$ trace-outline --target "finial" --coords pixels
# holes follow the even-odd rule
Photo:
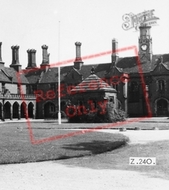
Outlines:
[[[163,63],[163,56],[160,56],[160,62]]]

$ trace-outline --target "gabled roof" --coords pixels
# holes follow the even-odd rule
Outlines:
[[[58,68],[56,67],[52,67],[54,68],[46,68],[48,69],[42,68],[42,69],[40,68],[25,70],[25,75],[29,82],[31,84],[40,83],[38,84],[50,83],[54,83],[58,82]]]
[[[11,81],[8,76],[4,73],[2,69],[0,69],[0,81],[3,82],[11,82]]]
[[[81,75],[82,73],[83,79],[87,78],[90,74],[91,70],[94,66],[95,69],[97,65],[83,65],[80,71]]]
[[[168,70],[169,70],[169,61],[164,63],[163,62],[163,66]]]
[[[72,95],[73,94],[80,93],[90,92],[101,91],[113,92],[116,92],[116,90],[109,85],[104,81],[97,76],[96,74],[92,73],[86,78],[86,79],[81,82],[81,83],[71,90]]]
[[[68,76],[69,74],[69,72],[70,74],[73,68],[78,74],[83,76],[83,79],[89,76],[90,70],[91,72],[92,67],[96,67],[98,65],[82,65],[81,69],[79,70],[75,69],[73,65],[71,66],[66,66],[61,68],[61,81],[64,81],[64,77]]]
[[[105,78],[105,74],[109,71],[110,71],[111,63],[101,63],[100,65],[99,63],[95,69],[95,74],[96,72],[98,77],[99,76],[101,78]]]
[[[118,61],[113,69],[112,63],[106,63],[87,65],[82,65],[81,70],[76,70],[77,74],[82,75],[84,79],[88,77],[92,67],[96,68],[95,69],[95,72],[99,78],[105,78],[105,76],[113,75],[113,72],[112,74],[114,68],[120,73],[137,74],[141,72],[146,73],[154,72],[152,71],[157,67],[159,63],[162,64],[168,71],[169,69],[169,54],[157,54],[159,55],[154,55],[153,54],[151,63],[150,61],[140,63],[140,67],[138,64],[138,57],[136,56],[120,58],[119,57]],[[33,69],[25,73],[26,79],[23,75],[22,77],[22,82],[27,83],[32,83],[30,84],[37,83],[54,83],[58,82],[58,70],[57,66],[52,68],[48,68],[47,70],[38,68],[37,69]],[[0,80],[5,80],[3,81],[10,82],[11,80],[9,76],[13,77],[12,78],[13,82],[17,82],[16,73],[16,71],[12,68],[4,68],[4,73],[0,72]],[[64,81],[65,77],[69,75],[73,69],[75,70],[73,65],[69,66],[61,67],[61,74],[60,72],[61,81]],[[9,74],[6,75],[5,72]],[[163,62],[161,63],[159,62],[161,61]],[[161,59],[162,56],[162,60]]]
[[[44,70],[41,74],[40,80],[39,78],[39,83],[54,83],[58,82],[58,68],[54,67],[55,68],[48,68],[45,72]]]
[[[162,62],[164,63],[162,63],[167,70],[169,68],[168,64],[169,60],[169,54],[159,54],[157,55],[153,55],[152,57],[152,61],[143,62],[139,64],[138,63],[138,57],[134,56],[136,57],[131,57],[121,58],[117,64],[117,66],[123,68],[123,71],[126,73],[141,73],[139,72],[147,73],[152,72],[160,62],[161,56],[162,58]]]
[[[140,64],[133,67],[127,68],[125,68],[123,69],[125,73],[131,74],[132,73],[147,73],[151,72],[152,68],[151,67],[151,63],[149,62],[145,62],[147,63],[140,63]]]
[[[119,58],[117,64],[116,65],[117,67],[125,69],[126,68],[131,68],[137,66],[137,61],[138,63],[137,59],[138,61],[138,57],[134,56],[133,57],[129,57]]]
[[[0,74],[0,80],[1,82],[14,83],[19,83],[19,82],[23,84],[27,84],[29,83],[27,79],[24,74],[18,72],[13,68],[3,67],[2,69],[1,67]],[[18,81],[18,77],[20,78]]]
[[[65,67],[61,67],[61,75],[68,74],[66,73],[70,72],[70,70],[74,67],[72,66],[63,66]]]
[[[40,69],[28,69],[30,70],[25,70],[24,73],[25,73],[25,77],[26,77],[30,84],[34,84],[39,82],[40,77],[42,70]]]

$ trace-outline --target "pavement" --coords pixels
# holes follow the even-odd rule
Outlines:
[[[120,133],[128,137],[129,137],[130,141],[128,142],[131,144],[143,144],[156,141],[169,140],[169,130],[129,130],[125,131],[121,131]],[[115,133],[119,133],[119,130],[101,130],[102,132]]]
[[[169,181],[163,179],[157,178],[151,178],[145,174],[137,172],[120,170],[98,169],[100,170],[86,168],[66,166],[59,163],[49,161],[51,162],[34,163],[24,164],[8,165],[0,166],[0,189],[3,190],[162,190],[169,190]]]
[[[0,165],[0,190],[65,190],[125,190],[162,190],[169,190],[169,181],[161,178],[155,178],[151,177],[146,174],[133,171],[117,170],[111,169],[97,169],[85,168],[73,166],[68,166],[63,164],[58,161],[46,161],[48,162],[30,163],[22,164]],[[121,133],[129,137],[131,144],[142,143],[147,143],[155,141],[165,140],[169,140],[169,130],[129,130],[125,131],[113,130],[99,130],[102,132]],[[155,120],[159,122],[159,120],[154,119]]]
[[[133,121],[131,120],[135,121],[137,120],[138,122],[153,123],[169,123],[169,117],[152,117],[146,118],[147,117],[143,118],[127,118],[127,122],[128,120]],[[1,121],[0,119],[0,124],[6,123],[19,122],[28,122],[28,120],[23,118],[19,119],[21,120],[15,119],[11,120],[9,119],[5,119],[5,121]],[[50,122],[53,122],[58,123],[58,120],[56,119],[29,119],[29,122],[45,122],[43,121],[48,122],[46,121]],[[62,122],[65,123],[67,122],[67,119],[63,119],[62,117]]]

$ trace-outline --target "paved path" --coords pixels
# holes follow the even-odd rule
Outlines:
[[[116,170],[106,170],[108,169],[97,170],[85,168],[65,166],[60,164],[56,162],[45,162],[41,163],[35,163],[0,166],[0,189],[3,190],[162,190],[169,190],[169,181],[161,179],[155,178],[151,178],[137,172]]]
[[[156,141],[169,140],[169,130],[129,130],[121,132],[120,133],[124,135],[129,137],[130,141],[130,144],[134,144],[139,143],[139,144],[151,142]],[[119,132],[118,130],[102,130],[102,132],[115,133],[119,133]]]
[[[0,165],[0,190],[153,190],[169,190],[169,181],[163,179],[157,178],[150,178],[145,174],[137,172],[130,171],[114,170],[102,169],[98,170],[87,168],[82,168],[74,166],[66,166],[55,161],[48,161],[50,162],[34,163],[23,164],[7,165]],[[132,131],[120,132],[121,133],[127,136],[131,139],[131,143],[146,143],[152,141],[162,140],[169,139],[169,130],[167,131],[162,130],[160,131],[153,130],[155,131]],[[118,133],[119,131],[115,130],[102,130],[108,132]]]

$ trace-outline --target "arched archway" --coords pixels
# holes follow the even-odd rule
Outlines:
[[[169,101],[163,98],[156,100],[156,115],[158,116],[165,117],[163,116],[168,116],[169,114],[169,110],[168,105],[169,107]]]
[[[27,108],[27,106],[25,102],[22,102],[21,107],[21,118],[26,118]]]
[[[13,118],[19,118],[19,103],[17,102],[16,101],[13,105]]]
[[[11,104],[8,102],[7,101],[4,105],[4,118],[9,119],[11,118]]]
[[[34,118],[34,112],[33,114],[34,106],[34,105],[31,101],[28,105],[28,117],[30,118]]]
[[[51,102],[48,102],[44,104],[44,118],[54,118],[55,116],[56,109],[55,108],[55,104]]]

